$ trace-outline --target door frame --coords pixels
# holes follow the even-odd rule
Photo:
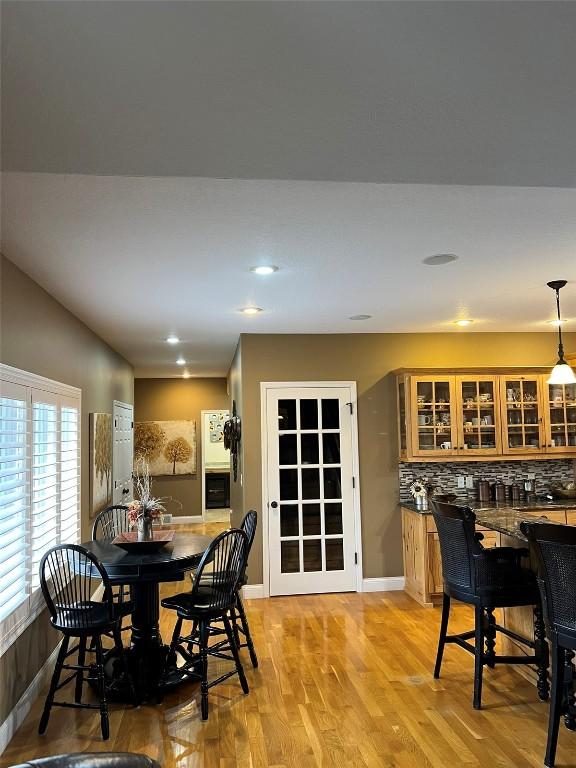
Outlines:
[[[286,388],[350,388],[352,408],[351,428],[352,444],[351,448],[352,456],[352,472],[356,481],[352,493],[354,517],[355,550],[357,554],[356,571],[355,576],[356,592],[362,592],[363,580],[363,572],[359,463],[358,434],[357,399],[357,388],[356,381],[300,381],[260,382],[262,479],[262,551],[263,573],[263,597],[270,597],[269,519],[268,496],[268,445],[267,396],[268,390]]]
[[[200,424],[201,422],[200,433],[201,459],[202,483],[201,513],[202,519],[205,520],[207,511],[205,504],[206,504],[205,492],[206,478],[206,472],[204,446],[204,440],[205,436],[204,431],[204,421],[205,414],[211,413],[224,412],[230,413],[230,408],[216,408],[214,409],[205,409],[201,411]],[[230,508],[228,508],[228,512],[230,512]],[[224,512],[225,508],[221,510]]]

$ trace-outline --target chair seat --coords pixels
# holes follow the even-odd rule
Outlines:
[[[11,768],[27,768],[37,766],[41,768],[160,768],[159,764],[149,756],[129,753],[80,753],[54,756],[31,760]]]
[[[218,602],[218,594],[219,590],[215,590],[211,587],[203,585],[201,581],[194,600],[191,592],[180,593],[164,599],[161,602],[162,606],[169,609],[177,611],[179,616],[183,618],[192,618],[197,615],[221,614],[223,610],[226,610],[232,606],[233,602],[219,607],[215,609],[214,604]]]
[[[113,617],[110,619],[107,605],[96,601],[84,601],[76,603],[73,607],[66,606],[65,610],[56,604],[56,615],[51,619],[53,627],[68,634],[78,633],[83,634],[97,633],[110,628],[126,615],[123,611],[125,605],[113,604]]]

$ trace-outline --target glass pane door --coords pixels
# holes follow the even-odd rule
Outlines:
[[[459,442],[458,448],[471,453],[488,454],[498,453],[499,448],[499,415],[497,409],[497,389],[495,377],[465,378],[461,376],[458,381],[459,406],[458,410]]]
[[[353,480],[350,400],[350,391],[345,389],[317,388],[289,390],[279,388],[281,397],[273,390],[268,392],[268,474],[270,505],[269,517],[271,594],[292,594],[308,592],[344,591],[355,588]]]
[[[404,378],[398,378],[398,407],[399,429],[399,444],[400,456],[402,457],[406,456],[407,446],[406,407],[406,387]]]
[[[504,453],[525,452],[539,452],[543,450],[544,444],[544,438],[542,432],[542,419],[539,384],[538,378],[505,377],[502,390],[504,430]]]
[[[413,453],[420,455],[449,454],[457,449],[454,440],[455,432],[453,416],[454,412],[453,378],[447,377],[443,379],[425,379],[421,377],[413,377],[412,382],[412,421]]]
[[[558,452],[576,452],[576,385],[550,385],[546,384],[548,417],[547,451],[554,450]]]

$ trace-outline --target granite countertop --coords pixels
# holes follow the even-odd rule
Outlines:
[[[553,501],[543,500],[512,502],[486,502],[463,497],[455,499],[453,503],[468,507],[477,514],[487,511],[518,511],[541,510],[547,509],[552,511],[557,510],[571,509],[576,510],[576,499],[555,500]],[[417,508],[415,502],[399,501],[400,507],[401,506],[424,515],[431,514],[431,509],[423,510]]]
[[[520,530],[520,524],[526,520],[533,520],[539,516],[535,512],[543,510],[553,510],[576,509],[576,500],[566,500],[523,502],[511,503],[482,502],[475,500],[459,499],[458,502],[469,507],[476,515],[477,523],[484,527],[501,533],[524,542],[528,541]],[[413,502],[400,502],[400,505],[421,514],[431,514],[430,510],[419,510]]]

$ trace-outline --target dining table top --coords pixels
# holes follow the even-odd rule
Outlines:
[[[127,551],[120,546],[112,543],[112,539],[89,540],[80,545],[97,557],[104,566],[111,580],[128,584],[140,581],[177,581],[182,579],[185,573],[197,567],[205,550],[213,540],[212,536],[176,531],[173,540],[154,552]]]

